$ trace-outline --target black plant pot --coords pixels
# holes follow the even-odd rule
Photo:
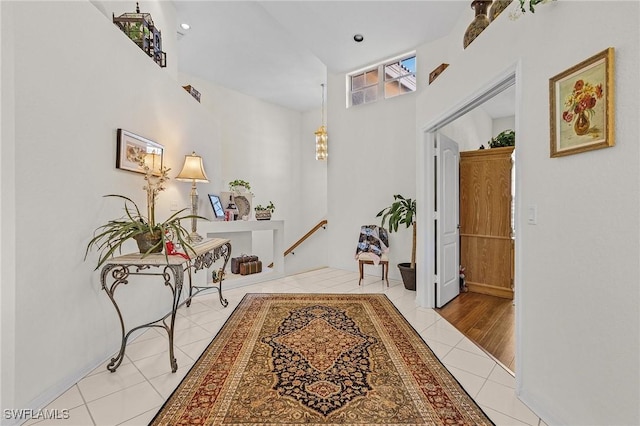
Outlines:
[[[401,263],[397,265],[400,271],[405,288],[408,290],[416,291],[416,267],[412,268],[410,263]]]

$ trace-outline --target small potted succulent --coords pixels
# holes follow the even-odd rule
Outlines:
[[[255,212],[256,220],[269,220],[271,219],[271,215],[275,210],[275,206],[270,200],[268,205],[264,207],[260,204],[258,205],[254,208]]]

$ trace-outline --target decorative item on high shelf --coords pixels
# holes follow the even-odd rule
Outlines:
[[[468,27],[464,35],[463,46],[466,49],[469,44],[490,24],[489,18],[487,16],[487,10],[493,1],[481,0],[473,0],[471,6],[475,11],[475,18]]]
[[[185,85],[187,86],[182,86],[186,91],[190,93],[192,97],[194,97],[199,103],[201,100],[201,95],[199,91],[198,91],[190,85]]]
[[[161,67],[166,67],[166,53],[162,51],[162,42],[161,31],[156,28],[149,13],[141,13],[138,2],[136,2],[136,13],[125,13],[117,17],[112,13],[113,23],[117,26],[149,56]]]
[[[490,22],[493,22],[500,14],[503,11],[511,4],[513,0],[494,0],[490,8],[489,13],[489,18]]]
[[[429,74],[429,84],[430,84],[446,69],[449,65],[450,64],[442,63]]]

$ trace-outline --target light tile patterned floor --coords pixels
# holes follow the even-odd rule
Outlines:
[[[25,425],[76,425],[81,426],[132,425],[147,425],[221,327],[246,293],[385,293],[467,391],[497,425],[522,425],[543,426],[543,422],[516,397],[514,392],[515,378],[431,309],[415,308],[415,292],[405,290],[401,282],[390,280],[390,287],[386,287],[379,277],[367,276],[359,288],[357,272],[325,268],[275,280],[225,291],[224,296],[230,301],[227,308],[221,307],[216,294],[201,295],[194,300],[190,308],[181,307],[176,325],[175,351],[179,369],[171,374],[168,355],[168,340],[164,330],[150,329],[127,346],[125,359],[115,374],[105,370],[106,362],[82,379],[49,405],[47,409],[68,409],[70,415],[67,420],[29,422]]]

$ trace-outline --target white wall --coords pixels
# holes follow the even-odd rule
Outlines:
[[[161,69],[113,25],[104,12],[111,2],[34,2],[16,3],[2,2],[2,122],[2,195],[2,407],[40,408],[109,356],[119,346],[118,323],[113,307],[101,290],[93,253],[83,262],[84,249],[95,227],[122,213],[121,204],[100,197],[108,193],[126,194],[144,206],[143,176],[115,169],[116,129],[121,127],[165,145],[165,164],[172,169],[171,176],[178,174],[185,155],[194,150],[203,157],[210,184],[198,184],[200,194],[222,192],[230,179],[241,178],[251,181],[256,203],[275,202],[277,209],[274,218],[286,220],[286,242],[294,241],[326,215],[326,163],[315,161],[313,132],[318,124],[316,111],[301,113],[278,107],[226,89],[190,80],[203,94],[203,104],[199,104],[180,85],[169,69]],[[166,311],[166,293],[154,291],[145,294],[141,286],[119,289],[123,311],[135,312],[131,322],[144,323]],[[292,268],[300,270],[326,265],[326,238],[320,233],[302,255],[297,252]],[[158,199],[158,217],[169,216],[171,204],[188,207],[189,184],[172,181]],[[169,3],[151,2],[153,19],[172,16],[173,6]],[[199,210],[209,211],[208,199],[201,195]],[[135,250],[132,243],[124,251]]]
[[[640,161],[638,113],[640,85],[637,78],[640,63],[639,46],[639,4],[635,2],[559,2],[545,4],[515,21],[500,17],[470,45],[429,88],[420,94],[417,105],[418,129],[437,121],[448,111],[454,110],[505,71],[515,67],[517,103],[516,120],[518,175],[516,273],[518,346],[516,377],[521,398],[549,424],[618,425],[640,424],[638,401],[640,397],[639,304],[638,278],[639,273]],[[616,147],[559,158],[549,158],[548,78],[607,48],[615,47],[615,120]],[[538,225],[527,225],[523,213],[531,204],[538,207]],[[452,47],[463,36],[452,34]],[[418,194],[424,194],[428,185],[419,185]],[[424,255],[427,238],[420,241]]]
[[[345,74],[330,74],[328,88],[328,125],[329,141],[328,176],[329,266],[354,271],[358,269],[354,257],[361,225],[380,223],[377,213],[392,203],[394,193],[415,199],[415,93],[350,108],[345,108]],[[391,265],[410,261],[412,230],[403,228],[390,235],[390,261]],[[391,278],[400,279],[398,269],[391,266],[389,274]],[[367,268],[366,273],[379,274],[379,268]]]
[[[275,105],[208,82],[194,76],[179,74],[180,85],[191,85],[201,93],[202,106],[206,108],[219,123],[219,138],[222,144],[221,181],[215,183],[216,191],[228,191],[228,182],[237,179],[250,181],[254,205],[260,204],[265,205],[272,201],[277,208],[271,218],[285,221],[285,248],[289,247],[326,216],[327,206],[327,166],[325,162],[315,160],[315,145],[314,132],[319,124],[320,110],[302,113]],[[285,259],[285,269],[288,274],[327,265],[326,252],[326,243],[320,233],[306,243]],[[271,262],[271,233],[254,233],[253,247],[265,266]]]
[[[515,116],[509,116],[507,117],[503,117],[494,119],[492,123],[492,137],[494,137],[506,130],[515,130]]]
[[[175,175],[181,166],[184,155],[194,149],[203,155],[209,176],[215,181],[220,179],[220,143],[216,123],[172,78],[126,38],[88,2],[2,2],[2,115],[3,119],[2,140],[2,364],[3,408],[41,407],[113,353],[120,341],[115,311],[101,289],[93,252],[84,263],[84,249],[97,225],[122,214],[121,203],[101,198],[103,194],[116,193],[127,195],[144,205],[143,175],[115,169],[116,128],[124,128],[165,145],[165,161]],[[137,319],[155,317],[166,311],[166,294],[159,288],[147,295],[141,287],[119,291],[124,309],[143,306],[147,309],[129,309]],[[171,181],[158,200],[158,217],[167,217],[171,200],[186,206],[190,184]]]
[[[441,129],[442,133],[458,143],[460,151],[469,151],[479,149],[481,145],[488,149],[489,147],[488,141],[492,138],[493,120],[482,108],[478,107],[451,123]]]
[[[2,141],[0,145],[0,298],[0,407],[11,407],[14,400],[15,372],[15,317],[16,304],[15,299],[15,221],[15,128],[14,123],[15,113],[15,91],[12,83],[14,79],[14,47],[12,14],[5,13],[0,4],[0,41],[2,48],[2,53],[0,57],[0,80],[2,96],[0,106],[0,137]]]

